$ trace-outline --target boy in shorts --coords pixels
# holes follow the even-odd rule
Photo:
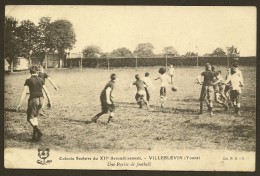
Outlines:
[[[241,87],[243,87],[244,86],[243,79],[240,74],[238,70],[237,71],[237,67],[233,67],[231,70],[231,76],[225,81],[225,85],[226,84],[230,83],[230,98],[233,104],[235,112],[238,116],[240,114],[239,110],[241,106],[240,103]]]
[[[100,96],[101,106],[101,112],[94,116],[91,120],[92,122],[96,123],[99,117],[103,115],[108,113],[108,111],[110,111],[110,115],[108,119],[107,123],[111,123],[110,122],[113,118],[114,117],[115,107],[114,103],[112,99],[113,99],[112,92],[113,92],[116,80],[116,74],[112,73],[110,77],[111,80],[107,83],[102,91]]]
[[[146,105],[148,109],[150,109],[149,102],[147,99],[145,88],[146,85],[147,87],[147,84],[143,81],[141,80],[139,75],[137,75],[139,74],[135,75],[136,81],[132,83],[134,84],[132,85],[135,85],[137,89],[137,91],[135,97],[136,100],[140,108],[142,108],[142,103],[143,101]]]
[[[172,85],[173,83],[173,77],[175,73],[175,68],[174,70],[173,65],[170,65],[170,67],[168,71],[170,76],[171,82]]]
[[[164,107],[163,105],[166,99],[166,87],[169,85],[170,81],[169,77],[166,73],[166,68],[162,67],[161,67],[158,72],[159,72],[160,75],[158,75],[160,76],[154,79],[157,80],[159,79],[161,81],[160,96],[161,100],[160,101],[162,109]]]
[[[43,135],[41,131],[38,127],[38,116],[43,104],[43,94],[42,90],[44,90],[48,99],[50,105],[51,105],[50,96],[49,98],[49,93],[46,88],[44,84],[44,81],[39,77],[38,76],[38,68],[37,66],[33,66],[30,68],[31,78],[25,80],[24,88],[20,101],[17,107],[17,111],[19,111],[21,105],[28,91],[29,88],[30,95],[28,101],[27,116],[27,120],[29,123],[33,128],[33,132],[32,141],[36,141],[40,140],[41,136]]]
[[[207,104],[208,102],[208,106],[210,113],[210,115],[214,115],[212,110],[213,108],[214,93],[213,84],[214,79],[217,75],[216,73],[211,70],[211,64],[209,63],[208,62],[205,66],[205,71],[200,74],[197,78],[197,82],[201,85],[202,85],[202,87],[200,95],[200,106],[199,115],[203,114],[202,113],[203,107],[203,101],[206,99]],[[203,83],[202,84],[200,80],[202,76],[204,79]]]

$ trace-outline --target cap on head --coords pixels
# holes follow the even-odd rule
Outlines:
[[[112,75],[110,76],[111,80],[116,80],[116,74],[112,73],[114,74],[110,74]]]
[[[233,65],[233,67],[238,67],[238,63],[236,62],[234,62]]]
[[[31,66],[30,69],[29,69],[31,74],[36,74],[39,70],[37,66]]]
[[[161,74],[164,74],[166,72],[166,68],[165,67],[161,67],[158,72]]]
[[[149,75],[149,73],[147,71],[145,74],[145,77],[148,77]]]

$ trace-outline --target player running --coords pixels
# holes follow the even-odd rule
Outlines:
[[[149,110],[150,108],[149,101],[147,100],[147,96],[145,95],[147,95],[145,90],[145,86],[149,87],[148,86],[143,80],[141,80],[139,75],[137,75],[139,74],[135,75],[136,81],[132,83],[134,84],[132,85],[135,85],[137,89],[137,91],[135,97],[136,100],[140,108],[142,108],[142,103],[144,102]]]
[[[113,97],[112,94],[115,86],[116,78],[116,74],[112,73],[110,77],[111,79],[105,86],[101,93],[100,97],[101,105],[101,112],[94,116],[91,120],[92,122],[96,123],[99,117],[103,115],[108,113],[109,110],[110,112],[110,114],[107,123],[111,123],[109,122],[113,119],[115,110],[115,106],[113,100],[112,101]]]
[[[171,83],[169,77],[166,73],[166,68],[162,67],[161,67],[158,72],[160,73],[159,77],[155,78],[155,80],[159,80],[158,79],[161,81],[160,96],[161,100],[160,101],[162,109],[164,106],[163,107],[165,100],[166,102],[167,97],[166,99],[166,87]]]
[[[33,132],[32,139],[34,141],[39,141],[42,135],[43,135],[41,131],[38,127],[38,116],[43,104],[43,94],[42,90],[44,90],[48,99],[49,105],[51,105],[51,101],[50,98],[49,93],[46,88],[43,80],[39,77],[38,76],[38,68],[37,66],[33,66],[30,68],[31,78],[25,80],[24,89],[22,93],[20,101],[17,107],[17,111],[19,111],[21,105],[28,91],[29,88],[29,91],[30,95],[28,100],[27,115],[27,120],[33,128]]]
[[[225,81],[225,85],[226,84],[230,83],[230,98],[233,104],[235,112],[237,115],[241,115],[240,114],[239,110],[241,106],[240,103],[241,87],[243,87],[244,86],[243,79],[240,74],[240,73],[237,68],[238,67],[233,67],[231,70],[231,76]]]
[[[209,112],[210,110],[210,115],[214,115],[213,112],[213,106],[214,92],[213,85],[214,77],[218,76],[217,75],[216,73],[211,70],[211,64],[209,63],[208,62],[205,66],[205,71],[200,74],[197,78],[197,83],[198,83],[203,86],[202,87],[200,95],[200,108],[199,115],[201,115],[203,111],[203,102],[205,99],[206,97],[206,103],[208,104]],[[203,83],[200,81],[201,77],[204,77],[204,79]]]

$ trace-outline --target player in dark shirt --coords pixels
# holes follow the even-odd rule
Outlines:
[[[45,81],[47,78],[54,87],[57,92],[58,88],[54,82],[50,77],[50,76],[45,73],[43,67],[40,65],[38,65],[39,72],[38,73],[38,77],[42,78],[44,83],[45,83]],[[43,110],[45,104],[43,100],[43,102],[42,109],[40,110],[44,111]],[[44,113],[40,112],[40,115],[44,115],[42,114]],[[46,95],[46,92],[45,93]]]
[[[209,110],[211,115],[213,115],[212,109],[213,107],[214,94],[213,85],[214,78],[218,75],[217,74],[211,70],[211,64],[207,63],[205,66],[205,68],[206,70],[200,74],[197,78],[197,82],[202,85],[202,87],[200,95],[200,109],[199,114],[202,114],[203,106],[203,102],[205,99],[206,97],[206,103],[208,104]],[[200,78],[203,77],[204,77],[204,79],[203,83],[201,83]]]
[[[37,73],[38,71],[38,66],[34,66],[30,68],[31,78],[30,78],[25,81],[24,88],[19,104],[17,108],[17,111],[19,111],[21,104],[27,93],[29,88],[30,95],[28,101],[27,116],[27,120],[33,128],[33,135],[32,140],[37,141],[41,139],[42,133],[38,127],[38,118],[37,118],[42,107],[43,99],[43,94],[42,90],[44,90],[46,93],[49,102],[51,105],[49,94],[44,84],[44,83],[43,79],[39,78]]]
[[[108,113],[108,111],[110,111],[110,115],[107,122],[108,124],[112,119],[114,117],[115,107],[113,100],[113,96],[112,93],[115,85],[116,79],[116,74],[111,74],[110,78],[112,79],[107,83],[105,87],[102,91],[100,96],[101,106],[101,112],[96,115],[96,116],[91,119],[91,121],[96,123],[99,117],[103,115],[104,114]]]

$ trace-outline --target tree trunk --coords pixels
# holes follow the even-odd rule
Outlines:
[[[10,72],[12,73],[14,69],[13,64],[13,60],[11,60],[10,67]]]

